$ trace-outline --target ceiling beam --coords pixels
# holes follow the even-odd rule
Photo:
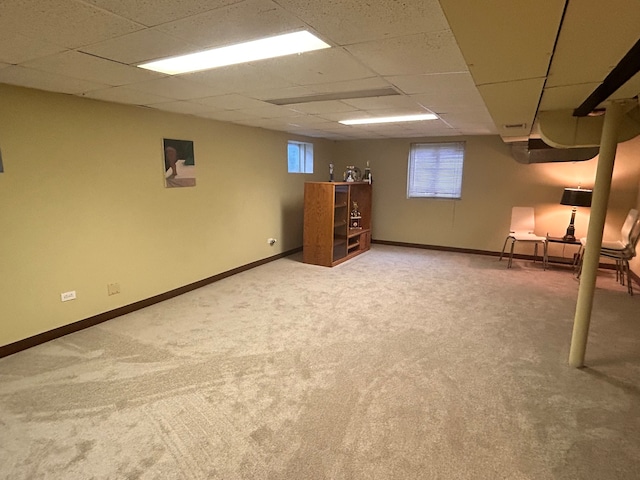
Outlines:
[[[606,100],[617,90],[637,73],[640,69],[640,38],[604,80],[579,107],[574,110],[573,115],[577,117],[584,117],[590,114],[600,104]]]

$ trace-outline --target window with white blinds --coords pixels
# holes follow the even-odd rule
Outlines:
[[[464,152],[464,142],[451,142],[449,143],[428,143],[412,144],[409,157],[408,176],[408,187],[407,194],[408,198],[420,197],[461,199],[461,192]]]

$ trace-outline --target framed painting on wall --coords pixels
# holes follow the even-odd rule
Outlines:
[[[196,182],[195,173],[195,163],[194,146],[193,141],[187,140],[168,139],[164,138],[163,141],[165,186],[170,188],[175,187],[184,187],[195,186]]]

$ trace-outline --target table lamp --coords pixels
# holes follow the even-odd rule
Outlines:
[[[565,205],[572,206],[572,210],[570,222],[565,235],[563,238],[566,241],[575,241],[575,226],[574,226],[577,207],[590,207],[592,198],[592,190],[577,188],[565,188],[561,199],[560,204]]]

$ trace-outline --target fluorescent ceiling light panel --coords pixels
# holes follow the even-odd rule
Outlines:
[[[410,115],[387,117],[378,117],[359,119],[345,120],[338,122],[345,125],[356,125],[371,124],[386,123],[409,122],[416,121],[433,120],[438,118],[437,115],[431,113],[429,114],[422,114]]]
[[[308,31],[300,31],[293,33],[285,34],[228,46],[211,49],[195,53],[159,60],[138,65],[138,67],[171,75],[206,70],[224,66],[277,57],[306,52],[331,47]]]

